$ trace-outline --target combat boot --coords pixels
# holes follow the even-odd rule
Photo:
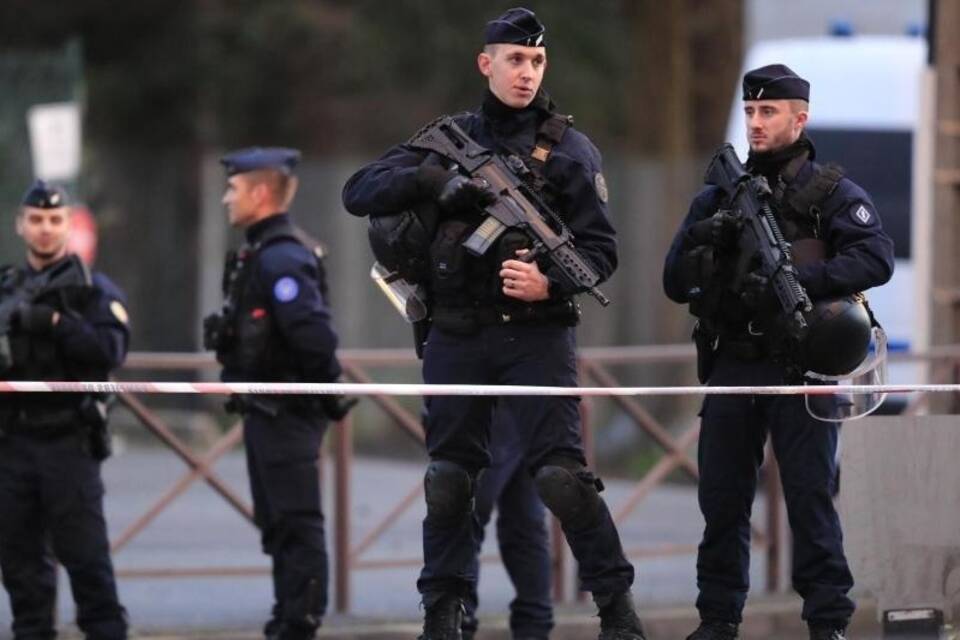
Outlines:
[[[265,631],[265,640],[314,640],[316,631],[316,626],[310,626],[298,625],[281,622],[269,629]]]
[[[698,627],[686,640],[736,640],[738,637],[738,624],[716,621],[703,621]]]
[[[809,636],[810,640],[846,640],[845,627],[841,626],[827,625],[809,625]]]
[[[425,603],[425,612],[423,632],[417,640],[462,640],[461,630],[463,607],[460,599],[452,595],[444,595],[429,604]]]
[[[462,616],[461,630],[462,640],[474,640],[479,624],[475,615],[467,613],[465,610]]]
[[[594,600],[599,609],[599,615],[601,622],[601,630],[598,640],[646,640],[641,623],[635,611],[630,592],[626,591],[616,594],[594,595]]]

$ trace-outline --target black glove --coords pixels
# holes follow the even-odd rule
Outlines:
[[[17,307],[11,318],[11,324],[26,333],[39,334],[44,334],[49,333],[53,330],[54,324],[54,316],[58,313],[53,307],[43,304],[31,304],[27,302],[21,302]]]
[[[494,194],[490,191],[489,184],[481,178],[470,178],[457,174],[447,181],[438,194],[436,200],[442,211],[450,213],[465,211],[472,211],[490,204],[495,200]]]
[[[736,245],[741,229],[741,220],[726,211],[719,211],[711,217],[693,224],[687,231],[688,244],[694,246],[709,244],[721,249],[731,249]]]
[[[324,395],[321,399],[321,405],[324,412],[327,417],[332,420],[338,422],[344,419],[352,408],[360,401],[356,398],[349,398],[344,396],[334,395]]]
[[[221,348],[224,337],[224,324],[222,315],[219,313],[214,313],[207,316],[203,319],[203,345],[205,350],[217,350]]]
[[[755,271],[747,274],[742,281],[741,300],[748,308],[758,309],[762,301],[769,291],[770,287],[770,280],[765,276]]]

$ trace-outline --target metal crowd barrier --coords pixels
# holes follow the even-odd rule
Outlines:
[[[332,599],[335,611],[348,612],[351,606],[351,583],[354,571],[420,565],[421,557],[380,560],[364,559],[363,554],[421,497],[422,483],[418,481],[381,520],[355,540],[350,511],[353,452],[352,423],[349,417],[331,429],[333,466],[333,511],[327,519],[332,525],[334,571],[332,583]],[[238,421],[204,452],[195,452],[134,394],[124,393],[117,398],[145,428],[181,459],[188,469],[111,542],[114,554],[126,546],[193,483],[202,480],[253,525],[252,508],[216,475],[214,466],[218,459],[242,442],[242,426]],[[696,463],[688,454],[700,431],[698,422],[675,436],[635,397],[610,397],[627,417],[663,450],[658,460],[634,486],[623,503],[609,505],[618,524],[631,515],[656,486],[677,468],[695,481],[699,477]],[[695,355],[691,345],[658,345],[580,349],[578,355],[582,386],[623,386],[610,368],[625,365],[690,365]],[[767,553],[766,590],[775,591],[785,589],[789,568],[784,560],[788,537],[776,464],[771,454],[767,456],[765,479],[769,506],[764,528],[753,525],[753,544]],[[370,368],[417,367],[412,349],[346,349],[338,352],[348,381],[371,383]],[[202,371],[218,368],[211,355],[203,353],[131,352],[120,375],[131,378],[134,372],[146,370]],[[960,380],[960,344],[921,354],[892,354],[891,360],[923,362],[930,366],[930,381],[936,383]],[[151,578],[195,576],[230,576],[267,574],[263,567],[209,567],[125,569],[117,572],[122,577]],[[567,585],[566,572],[569,553],[555,518],[551,529],[555,600],[562,602],[574,597]],[[422,445],[424,437],[420,420],[390,396],[371,396],[374,403],[391,418],[396,427]],[[696,553],[696,545],[667,544],[651,548],[626,548],[627,555],[634,559]],[[594,465],[592,402],[581,403],[585,446],[590,465]],[[926,408],[927,396],[921,393],[912,397],[904,410],[913,414]],[[951,404],[955,410],[959,404],[955,398]]]

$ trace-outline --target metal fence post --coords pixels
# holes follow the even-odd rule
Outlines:
[[[334,537],[335,572],[334,599],[335,610],[339,613],[347,613],[351,605],[351,575],[352,565],[350,549],[350,538],[351,472],[353,452],[352,433],[352,419],[348,416],[334,425],[334,472],[335,476]]]

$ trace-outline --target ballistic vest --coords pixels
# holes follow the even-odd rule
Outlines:
[[[222,322],[225,329],[223,343],[217,347],[217,358],[231,378],[248,377],[271,381],[294,381],[304,377],[296,366],[297,358],[280,334],[270,311],[270,294],[255,276],[259,255],[266,247],[284,240],[296,242],[315,255],[319,290],[324,299],[328,301],[328,290],[323,262],[325,251],[324,246],[294,225],[290,223],[274,225],[265,230],[257,240],[227,254],[222,285],[225,300],[222,311]]]

